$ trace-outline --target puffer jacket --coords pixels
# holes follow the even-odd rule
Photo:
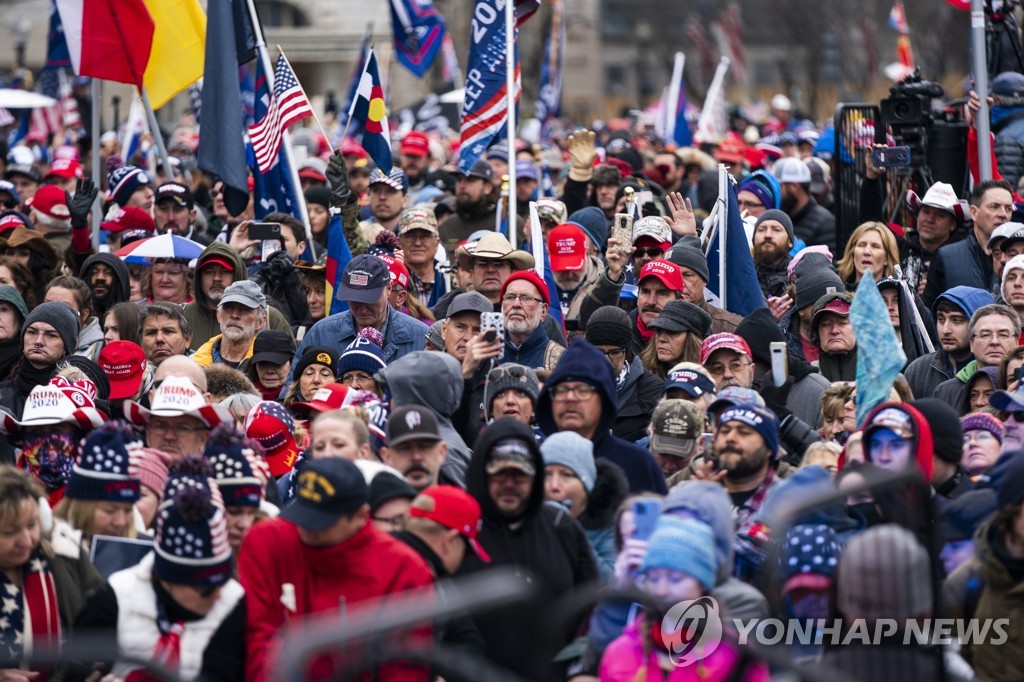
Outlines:
[[[835,216],[827,209],[819,205],[812,196],[802,209],[791,215],[795,235],[809,245],[825,245],[836,252],[836,225]]]
[[[999,172],[1013,187],[1017,187],[1017,183],[1024,173],[1024,108],[1019,108],[993,124],[991,130],[995,137],[993,149],[998,165]]]
[[[602,459],[595,460],[597,475],[593,489],[588,495],[585,509],[578,519],[594,552],[600,577],[605,583],[611,580],[616,557],[614,521],[618,508],[628,495],[628,483],[621,469],[617,465]]]
[[[616,392],[619,411],[611,433],[633,444],[644,437],[654,409],[661,399],[665,381],[644,368],[641,360],[637,355],[629,365],[629,371],[622,386],[618,386]]]

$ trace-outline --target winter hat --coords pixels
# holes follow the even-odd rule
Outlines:
[[[846,291],[845,285],[835,270],[830,267],[822,267],[804,272],[798,266],[797,271],[797,278],[795,286],[794,307],[798,311],[812,305],[831,290],[842,293]]]
[[[693,271],[707,283],[710,277],[707,260],[703,253],[698,249],[680,240],[673,245],[670,249],[665,252],[664,259]]]
[[[204,450],[204,456],[213,467],[215,479],[219,488],[226,507],[234,506],[259,507],[265,495],[265,486],[271,475],[267,462],[257,453],[258,446],[254,441],[250,441],[231,424],[224,424],[215,428],[211,433]]]
[[[935,456],[943,461],[953,464],[959,464],[963,457],[963,448],[964,432],[957,412],[947,404],[934,398],[925,398],[913,401],[909,404],[917,409],[924,417],[931,429]]]
[[[967,415],[960,419],[960,423],[962,430],[965,434],[970,431],[981,430],[987,431],[995,437],[1001,445],[1004,433],[1004,424],[996,418],[990,414],[982,412],[976,412]]]
[[[322,186],[311,186],[305,190],[304,195],[307,205],[312,204],[321,206],[327,210],[330,210],[330,188]]]
[[[488,373],[484,391],[484,403],[485,413],[490,419],[493,400],[505,390],[514,389],[529,396],[535,406],[539,393],[539,381],[535,371],[531,368],[513,363],[505,363],[493,369]]]
[[[769,209],[760,216],[755,223],[754,230],[756,232],[758,226],[765,221],[772,220],[779,222],[785,229],[792,245],[796,243],[796,239],[792,221],[788,214],[778,209]]]
[[[153,448],[140,447],[137,451],[136,471],[142,485],[159,494],[163,494],[168,477],[168,462],[170,458],[162,452]]]
[[[500,299],[504,298],[505,292],[510,283],[517,280],[525,280],[532,284],[538,289],[540,297],[546,305],[550,305],[550,297],[548,287],[542,278],[531,268],[526,270],[520,270],[511,274],[505,281],[502,286],[500,293]]]
[[[111,391],[111,386],[106,373],[99,364],[86,357],[77,355],[72,355],[63,360],[70,366],[82,371],[95,386],[96,390],[94,397],[96,401],[102,401],[104,404],[109,399]]]
[[[732,514],[732,501],[721,484],[690,479],[673,486],[664,500],[663,513],[681,514],[685,519],[691,516],[712,528],[715,539],[717,561],[720,569],[728,575],[732,568],[734,525]]]
[[[139,499],[141,482],[136,467],[138,452],[143,442],[125,422],[113,421],[100,426],[86,437],[79,460],[74,466],[65,491],[65,497],[73,499],[119,502],[135,502]]]
[[[1013,257],[1005,263],[1000,286],[1000,291],[1005,299],[1005,286],[1009,273],[1014,270],[1020,269],[1024,269],[1024,254],[1020,254]]]
[[[221,504],[214,503],[217,497],[211,488],[217,488],[215,483],[192,485],[184,482],[181,488],[161,507],[156,521],[154,543],[155,555],[153,571],[155,577],[166,582],[201,587],[223,586],[231,577],[232,552],[229,544],[225,512]]]
[[[172,504],[173,498],[181,491],[190,488],[202,488],[211,493],[214,504],[223,507],[223,500],[219,489],[214,478],[214,470],[210,462],[200,455],[189,455],[179,459],[171,464],[163,492],[162,501],[163,506]]]
[[[620,307],[608,305],[599,308],[590,316],[585,325],[585,339],[590,343],[596,345],[608,345],[623,348],[637,352],[628,313]]]
[[[737,325],[735,333],[746,341],[751,351],[751,358],[756,361],[767,365],[771,364],[770,342],[784,341],[785,337],[768,308],[762,307],[755,310],[746,317]]]
[[[337,375],[342,378],[347,372],[361,370],[372,376],[381,369],[385,368],[387,364],[380,346],[364,336],[360,333],[341,355],[338,362]]]
[[[789,530],[784,539],[779,554],[779,570],[786,578],[781,591],[783,596],[797,588],[825,590],[830,587],[842,551],[835,532],[831,527],[823,524],[807,524],[795,526]]]
[[[824,245],[811,245],[800,250],[790,261],[787,267],[787,278],[792,280],[797,270],[797,266],[803,263],[804,272],[808,272],[813,269],[822,268],[832,268],[833,256],[828,247]]]
[[[137,167],[125,165],[118,168],[111,172],[108,178],[108,189],[107,193],[108,199],[120,206],[124,207],[136,190],[145,185],[151,184],[151,180],[145,171]]]
[[[705,588],[709,590],[716,584],[717,564],[714,535],[708,525],[695,519],[682,519],[677,517],[664,515],[658,518],[655,528],[648,541],[648,549],[640,569],[641,574],[656,568],[674,570],[691,576]]]
[[[609,226],[608,221],[601,209],[595,206],[589,206],[578,210],[569,215],[567,223],[578,225],[582,229],[599,252],[604,249],[609,233]]]
[[[552,465],[561,465],[571,470],[580,480],[589,497],[593,489],[597,475],[593,452],[593,443],[589,440],[574,432],[568,431],[561,431],[551,435],[541,443],[540,448],[545,466]]]
[[[771,210],[775,205],[775,200],[767,186],[761,182],[754,180],[746,180],[738,186],[737,193],[744,191],[752,192],[764,206]]]
[[[39,304],[29,313],[22,328],[22,335],[31,324],[38,321],[48,323],[58,332],[63,342],[65,356],[73,353],[77,346],[79,331],[79,323],[78,316],[68,304],[60,301],[51,301]]]
[[[12,305],[19,313],[22,320],[26,319],[29,313],[25,302],[22,296],[18,290],[12,286],[6,285],[0,285],[0,302],[6,302]]]
[[[846,545],[839,563],[836,607],[849,619],[862,618],[872,622],[881,619],[906,619],[918,617],[932,610],[931,570],[928,554],[911,532],[895,524],[882,524],[870,528],[858,534]]]
[[[595,185],[619,185],[622,181],[622,172],[618,166],[610,163],[605,163],[594,166],[591,182]]]
[[[441,332],[441,328],[443,320],[438,320],[429,327],[425,337],[425,342],[432,348],[437,351],[445,351],[445,344]]]
[[[732,421],[737,421],[754,429],[762,436],[766,446],[773,457],[777,454],[779,446],[779,423],[775,414],[767,408],[750,404],[739,404],[728,408],[722,412],[718,419],[716,426]]]
[[[665,305],[657,318],[648,325],[648,329],[660,329],[673,333],[685,332],[694,334],[702,340],[707,336],[710,331],[712,320],[711,316],[697,305],[683,300],[671,300]]]
[[[257,441],[264,451],[263,455],[273,476],[278,478],[291,471],[298,455],[298,449],[295,439],[295,423],[291,414],[280,403],[269,401],[261,401],[251,408],[245,419],[246,436]]]
[[[1002,453],[999,458],[988,473],[991,484],[998,494],[998,504],[1000,508],[1018,504],[1024,500],[1024,450],[1010,450]]]
[[[396,499],[406,499],[410,501],[416,497],[417,493],[404,479],[389,472],[383,471],[374,476],[369,486],[368,500],[371,515],[387,502]]]
[[[328,346],[311,346],[305,350],[296,363],[293,372],[293,376],[297,382],[307,367],[313,364],[321,364],[331,369],[337,378],[338,372],[339,357],[336,350]]]

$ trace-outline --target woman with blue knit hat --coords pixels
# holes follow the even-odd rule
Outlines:
[[[375,373],[387,366],[382,349],[383,340],[379,332],[375,328],[367,327],[359,332],[356,338],[342,353],[338,362],[337,374],[339,381],[347,386],[360,390],[372,392],[380,399],[383,395],[383,389],[374,377]]]

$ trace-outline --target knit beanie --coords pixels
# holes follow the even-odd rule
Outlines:
[[[541,444],[540,448],[545,466],[552,465],[561,465],[571,470],[580,480],[589,497],[593,489],[597,475],[593,452],[593,443],[589,440],[572,431],[560,431],[551,435]]]
[[[527,269],[514,272],[506,279],[501,288],[500,295],[500,299],[504,298],[505,292],[510,283],[517,280],[524,280],[529,282],[537,288],[540,296],[546,305],[550,305],[550,297],[548,287],[539,274],[533,269]]]
[[[771,211],[775,205],[775,200],[770,191],[764,184],[756,180],[749,179],[743,182],[737,188],[737,193],[744,191],[748,191],[754,194],[763,205]]]
[[[505,363],[492,370],[488,375],[484,390],[484,405],[486,417],[490,419],[492,403],[497,396],[506,390],[514,389],[530,397],[531,401],[535,406],[539,393],[539,381],[535,371],[531,368],[513,363]]]
[[[311,346],[305,350],[295,365],[293,372],[294,381],[298,381],[307,367],[313,364],[321,364],[331,369],[337,378],[339,375],[338,369],[339,359],[338,351],[328,346]]]
[[[219,489],[214,478],[214,470],[212,464],[201,455],[188,455],[178,459],[170,466],[162,497],[162,504],[166,505],[170,504],[178,493],[185,489],[199,487],[208,491],[216,505],[223,507],[223,500]]]
[[[617,306],[608,305],[598,308],[590,317],[585,326],[585,339],[593,345],[605,345],[629,349],[636,351],[628,313]]]
[[[716,583],[717,564],[714,537],[710,527],[695,519],[686,519],[663,515],[658,519],[653,532],[648,542],[648,549],[640,569],[641,573],[660,568],[678,571],[692,577],[706,589],[710,590]]]
[[[913,401],[909,404],[917,409],[924,417],[931,429],[934,447],[934,455],[941,460],[953,464],[959,464],[963,457],[963,444],[964,432],[957,412],[947,404],[934,398],[926,398]]]
[[[755,223],[754,228],[755,234],[758,227],[763,221],[772,220],[779,222],[785,229],[792,245],[796,243],[796,239],[792,221],[788,214],[778,209],[769,209],[760,216]]]
[[[812,305],[832,289],[837,292],[842,293],[846,291],[845,285],[835,270],[830,267],[822,267],[801,273],[801,268],[797,267],[797,278],[795,287],[794,308],[798,311]]]
[[[124,207],[136,190],[145,185],[151,184],[151,180],[145,171],[135,166],[121,166],[110,173],[108,180],[108,198],[119,206]]]
[[[760,434],[773,457],[777,454],[779,445],[779,423],[775,414],[767,408],[749,404],[740,404],[728,408],[722,412],[718,419],[718,425],[733,421],[737,421],[751,427]]]
[[[72,499],[135,503],[139,498],[141,482],[136,469],[137,452],[142,446],[142,441],[125,422],[113,421],[100,426],[86,437],[80,458],[73,468],[65,492],[65,497]]]
[[[15,287],[7,285],[0,285],[0,302],[6,302],[11,304],[19,313],[22,320],[26,319],[29,313],[25,302],[21,294]]]
[[[295,422],[291,414],[279,403],[271,401],[263,401],[252,407],[246,416],[245,423],[246,436],[257,441],[263,449],[263,455],[272,475],[277,479],[291,471],[298,455],[298,449],[295,438]]]
[[[429,327],[424,341],[432,348],[437,351],[445,351],[445,345],[441,331],[441,328],[443,320],[438,320]]]
[[[836,570],[841,553],[841,548],[835,531],[826,524],[803,524],[795,526],[789,530],[784,539],[779,554],[779,570],[786,578],[781,592],[784,595],[795,589],[801,588],[816,589],[827,589]]]
[[[842,554],[837,580],[837,596],[836,605],[845,617],[870,620],[915,618],[931,611],[933,606],[930,563],[927,551],[919,544],[912,532],[892,523],[874,526],[856,535],[846,546]]]
[[[150,489],[159,495],[163,493],[168,477],[168,466],[169,456],[162,452],[153,448],[141,447],[138,451],[138,458],[136,464],[136,470],[141,482],[141,485]]]
[[[970,431],[981,430],[987,431],[995,437],[1001,445],[1004,433],[1004,424],[996,418],[990,414],[982,412],[976,412],[967,415],[960,419],[960,423],[962,430],[965,434]]]
[[[367,338],[360,335],[346,348],[339,358],[337,373],[339,378],[344,376],[346,372],[361,370],[372,376],[378,371],[386,367],[386,362],[384,358],[382,348]]]
[[[710,277],[706,256],[699,249],[689,245],[676,242],[670,249],[665,252],[664,259],[693,271],[707,283]]]
[[[66,303],[58,301],[51,301],[39,304],[29,313],[22,328],[23,336],[26,329],[35,322],[43,322],[51,325],[60,335],[64,345],[64,355],[71,355],[77,347],[77,343],[79,332],[79,320],[77,315],[71,307]]]
[[[407,499],[411,501],[416,497],[417,493],[405,479],[387,471],[382,471],[374,476],[369,486],[368,499],[371,514],[388,502],[395,499]]]
[[[1014,270],[1020,269],[1024,269],[1024,254],[1018,254],[1007,261],[1004,267],[1000,287],[1000,293],[1002,293],[1004,298],[1006,298],[1005,291],[1005,286],[1009,273]]]
[[[222,424],[215,428],[211,433],[204,449],[204,456],[212,465],[215,479],[219,488],[226,507],[239,506],[258,508],[265,495],[265,485],[271,475],[267,464],[257,452],[258,445],[244,437],[232,424]]]
[[[663,513],[679,513],[686,517],[692,516],[710,527],[715,539],[717,560],[720,570],[729,576],[733,565],[733,547],[734,525],[731,499],[721,484],[691,479],[673,486],[664,500]]]
[[[599,252],[603,251],[608,237],[609,229],[609,223],[602,210],[595,206],[589,206],[578,210],[569,215],[567,223],[578,225],[583,230]]]
[[[305,190],[304,195],[307,205],[312,204],[320,205],[328,211],[330,208],[330,189],[325,186],[311,186]]]

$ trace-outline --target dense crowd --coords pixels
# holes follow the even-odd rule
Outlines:
[[[993,110],[996,180],[975,180],[968,194],[941,181],[896,197],[885,168],[858,160],[860,224],[839,244],[831,179],[850,159],[780,94],[762,122],[735,111],[728,136],[698,148],[667,145],[641,121],[623,119],[548,142],[492,146],[463,174],[452,137],[413,131],[395,137],[395,168],[384,174],[353,139],[332,153],[328,140],[303,128],[295,137],[306,156],[299,171],[311,228],[284,212],[254,220],[256,196],[239,216],[226,210],[220,181],[195,168],[195,121],[187,114],[169,139],[172,178],[147,158],[122,159],[114,133],[102,139],[106,178],[87,177],[89,150],[31,136],[7,150],[0,183],[0,551],[2,679],[151,679],[139,662],[151,661],[186,679],[270,679],[312,616],[401,610],[404,600],[430,595],[443,605],[463,578],[505,566],[522,584],[524,597],[512,606],[415,623],[375,641],[308,652],[295,676],[396,680],[452,679],[445,663],[482,660],[530,680],[764,679],[790,663],[840,671],[857,679],[1020,679],[1024,656],[1024,385],[1024,202],[1018,197],[1019,154],[1004,133],[1021,113]],[[762,659],[737,643],[731,619],[781,618],[809,625],[836,618],[842,632],[890,618],[903,630],[936,616],[1011,620],[1007,641],[785,643],[780,657]],[[756,270],[761,307],[741,317],[719,301],[706,254],[722,164],[731,176]],[[671,605],[706,597],[714,598],[727,632],[716,648],[662,620]],[[876,283],[896,340],[891,348],[857,337],[851,309],[864,278]],[[901,353],[906,361],[882,402],[863,406],[856,379],[864,360]],[[993,94],[1024,97],[1024,75],[1001,74]],[[697,646],[698,663],[678,666],[672,642]],[[98,196],[102,206],[101,245],[94,247],[92,221]],[[517,181],[503,199],[500,186],[512,163]],[[266,239],[264,222],[278,225],[280,239]],[[110,651],[82,649],[106,637]]]

